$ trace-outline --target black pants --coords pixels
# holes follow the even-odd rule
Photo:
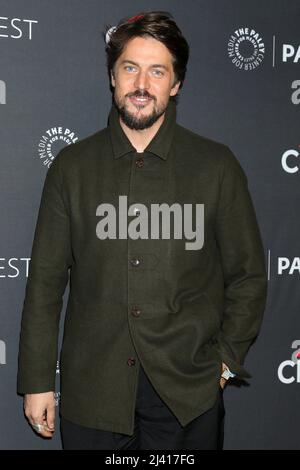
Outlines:
[[[135,427],[133,436],[90,428],[81,426],[61,418],[61,427],[62,441],[64,450],[82,449],[87,450],[165,450],[221,450],[223,446],[224,426],[224,419],[225,413],[222,388],[220,388],[217,400],[212,408],[192,421],[183,428],[175,416],[160,398],[147,377],[142,367],[140,368],[135,414]]]

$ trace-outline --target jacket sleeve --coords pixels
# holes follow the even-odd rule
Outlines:
[[[258,333],[261,325],[267,296],[267,280],[264,251],[253,205],[248,188],[246,175],[238,161],[229,148],[226,147],[223,162],[223,166],[220,185],[220,194],[216,222],[216,238],[220,255],[224,278],[224,300],[223,321],[215,346],[224,362],[232,372],[241,377],[252,377],[242,365],[248,350]]]
[[[31,253],[31,257],[23,307],[19,351],[19,361],[17,385],[18,393],[37,393],[55,390],[55,378],[57,357],[59,322],[63,301],[63,296],[69,277],[68,270],[72,263],[72,256],[69,218],[67,209],[61,170],[62,150],[57,156],[47,172],[42,193]]]

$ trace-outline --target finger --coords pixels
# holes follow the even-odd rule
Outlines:
[[[53,432],[49,431],[46,423],[44,422],[42,423],[33,423],[33,430],[40,436],[47,437],[47,438],[50,437],[50,439],[53,435]],[[38,424],[40,424],[40,428],[38,429],[34,427],[34,426]]]
[[[35,425],[36,424],[43,424],[44,416],[42,413],[29,413],[27,416],[27,418],[31,426]]]
[[[46,418],[43,422],[43,433],[42,435],[46,437],[52,437],[54,433],[54,428],[50,429],[47,423]]]
[[[55,406],[52,406],[47,409],[46,420],[46,424],[49,430],[54,431],[55,425]]]
[[[34,432],[39,435],[45,437],[52,437],[53,433],[53,431],[51,432],[48,428],[47,423],[44,417],[39,417],[39,418],[30,416],[29,421],[30,424]],[[40,425],[38,430],[37,425]]]

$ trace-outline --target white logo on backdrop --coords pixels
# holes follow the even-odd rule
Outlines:
[[[26,279],[28,276],[29,268],[29,264],[30,258],[17,258],[13,257],[8,259],[4,258],[0,258],[0,278],[14,278],[19,277],[21,273],[23,275],[24,272]]]
[[[32,40],[33,24],[37,24],[38,22],[37,20],[16,18],[0,17],[0,38],[23,39],[21,38]]]
[[[281,164],[284,171],[291,174],[296,173],[299,171],[300,160],[296,160],[299,156],[299,151],[295,149],[287,149],[282,155],[281,160]],[[299,143],[298,148],[300,148],[300,144]]]
[[[278,257],[278,275],[288,274],[289,275],[298,274],[299,276],[300,272],[300,257],[295,257],[290,259],[286,257]]]
[[[300,257],[289,258],[287,257],[278,257],[276,261],[277,265],[276,266],[277,271],[276,274],[279,275],[283,276],[281,275],[289,276],[296,275],[296,276],[300,274]],[[267,272],[268,276],[268,280],[270,280],[271,276],[271,250],[268,250]]]
[[[294,382],[300,383],[300,340],[295,340],[290,347],[294,350],[291,357],[291,360],[286,360],[279,364],[278,371],[278,377],[281,382],[285,384],[290,384]]]
[[[69,145],[76,142],[79,137],[75,133],[68,128],[65,128],[60,126],[56,126],[51,128],[47,130],[41,138],[38,145],[38,151],[39,157],[43,164],[49,168],[53,161],[59,150],[66,145]]]
[[[0,80],[0,104],[6,104],[6,83],[2,80]]]
[[[289,62],[298,63],[300,60],[300,45],[296,46],[295,46],[291,44],[283,44],[282,47],[282,62]]]
[[[6,363],[6,343],[2,340],[0,340],[0,365],[5,365]]]
[[[291,99],[292,103],[296,105],[300,104],[300,80],[294,80],[292,83],[291,88],[296,91],[294,91],[291,96]]]
[[[281,44],[281,48],[279,56],[282,63],[289,63],[296,64],[299,62],[300,58],[300,45],[286,44]],[[277,36],[273,35],[272,58],[272,64],[274,68],[276,64],[277,49],[279,49],[276,44],[276,37]]]
[[[228,44],[228,55],[234,65],[238,68],[247,71],[252,70],[259,66],[264,59],[265,47],[263,40],[259,34],[253,29],[247,27],[236,29],[230,37]]]

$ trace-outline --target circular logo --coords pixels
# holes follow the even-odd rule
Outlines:
[[[263,40],[259,34],[253,29],[245,27],[237,29],[230,37],[228,44],[228,55],[232,62],[237,68],[248,71],[254,69],[260,65],[264,58],[265,50],[265,46]]]
[[[41,138],[38,145],[38,152],[40,160],[45,166],[50,167],[57,154],[64,146],[69,145],[76,142],[79,137],[72,131],[70,129],[59,126],[55,126],[47,130]]]

